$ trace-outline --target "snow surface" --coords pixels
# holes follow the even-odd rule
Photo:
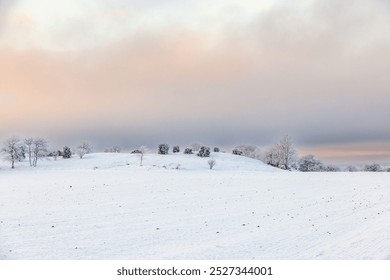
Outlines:
[[[88,154],[81,160],[77,158],[39,161],[36,168],[29,167],[26,162],[20,163],[12,171],[5,162],[0,162],[0,259],[390,259],[390,173],[306,173],[282,171],[268,166],[257,160],[223,153],[211,153],[217,162],[214,170],[208,170],[207,158],[200,158],[195,155],[173,154],[167,155],[145,154],[143,167],[139,166],[140,155],[120,154]]]

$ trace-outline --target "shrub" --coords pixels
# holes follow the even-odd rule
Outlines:
[[[66,146],[63,148],[63,152],[62,155],[64,159],[67,159],[71,157],[72,153],[70,148]]]
[[[325,168],[322,162],[314,157],[313,155],[308,155],[301,158],[298,163],[299,167],[298,169],[303,172],[308,172],[325,171]]]
[[[131,151],[131,154],[141,154],[142,152],[138,149]]]
[[[364,171],[371,172],[378,172],[383,171],[383,170],[382,166],[376,163],[372,163],[374,164],[366,164],[364,167]]]
[[[115,145],[116,146],[114,146],[110,148],[106,148],[104,151],[106,153],[120,153],[121,150],[120,147]]]
[[[214,147],[213,151],[216,152],[220,152],[220,149],[218,147]]]
[[[243,152],[235,148],[236,149],[233,149],[232,153],[235,155],[240,155],[240,157],[243,153]]]
[[[202,146],[199,150],[197,155],[201,157],[209,157],[210,153],[210,148],[208,147]]]
[[[158,154],[168,154],[169,148],[168,144],[160,144],[158,147]]]
[[[339,172],[340,170],[341,169],[337,166],[333,165],[326,165],[323,167],[323,171],[328,172]]]
[[[184,150],[184,154],[193,154],[192,149],[191,148],[187,148]]]
[[[356,166],[350,165],[346,167],[345,171],[350,172],[357,172],[358,170],[358,168]]]
[[[180,150],[179,146],[174,146],[173,149],[173,153],[177,153],[181,151]]]
[[[210,169],[213,169],[214,165],[215,167],[216,161],[215,159],[210,159],[209,161],[208,159],[208,164]]]
[[[56,160],[57,160],[58,156],[59,156],[63,155],[61,153],[61,151],[52,151],[54,152],[50,152],[47,156],[55,158],[53,159]]]

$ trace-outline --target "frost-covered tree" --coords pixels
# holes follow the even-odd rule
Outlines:
[[[379,164],[375,163],[371,164],[366,164],[364,167],[364,171],[371,172],[379,172],[383,171],[383,167]]]
[[[173,153],[179,153],[180,151],[180,147],[178,146],[174,146],[173,149]]]
[[[185,154],[193,154],[192,149],[190,148],[185,148],[184,153]]]
[[[21,150],[22,156],[22,160],[19,161],[21,161],[26,158],[26,149],[24,145],[22,145]]]
[[[1,147],[1,152],[5,155],[5,159],[9,161],[11,164],[11,168],[15,168],[15,162],[23,160],[23,155],[24,149],[23,144],[19,138],[17,137],[11,137],[4,142],[2,148]]]
[[[59,156],[62,156],[62,152],[58,150],[56,150],[51,152],[50,152],[46,155],[49,157],[54,157],[52,158],[56,161]]]
[[[143,166],[143,159],[145,152],[146,154],[148,150],[146,146],[140,146],[138,150],[140,151],[140,166]]]
[[[279,157],[278,152],[276,146],[271,146],[273,147],[268,148],[265,152],[263,161],[267,164],[275,167],[279,167]]]
[[[209,157],[210,153],[210,148],[205,146],[202,146],[199,150],[197,154],[200,157]]]
[[[77,156],[78,155],[80,159],[82,159],[84,155],[90,153],[92,150],[92,145],[88,142],[84,141],[77,147],[76,152]]]
[[[48,153],[48,141],[43,138],[38,137],[33,139],[32,148],[33,161],[32,162],[33,166],[36,167],[38,159],[45,157]]]
[[[119,146],[115,145],[111,148],[113,153],[120,153],[121,150]]]
[[[121,150],[119,146],[114,145],[113,147],[105,149],[104,152],[107,153],[120,153]]]
[[[303,157],[299,160],[298,167],[299,165],[299,170],[303,172],[310,172],[321,171],[323,168],[323,164],[320,160],[316,159],[313,155],[308,155]]]
[[[51,153],[55,161],[57,161],[58,156],[60,156],[60,151],[55,151]]]
[[[82,148],[78,147],[76,150],[76,154],[78,155],[81,160],[86,153],[86,151]]]
[[[69,147],[65,146],[63,149],[63,151],[62,155],[64,159],[66,159],[71,158],[72,154],[71,149]]]
[[[340,168],[338,166],[330,164],[326,165],[325,165],[322,170],[322,171],[327,172],[339,172],[340,170]]]
[[[214,169],[213,168],[216,164],[216,160],[214,159],[210,159],[209,161],[208,159],[208,164],[210,169]]]
[[[285,135],[279,142],[276,146],[276,148],[278,159],[278,167],[282,169],[289,170],[295,167],[297,162],[297,154],[295,149],[293,146],[292,139],[289,135]]]
[[[168,144],[160,144],[158,147],[158,154],[168,154],[169,150],[169,148]]]
[[[220,152],[220,149],[218,147],[214,147],[213,151],[216,152]]]
[[[27,149],[26,150],[28,157],[30,166],[33,166],[32,159],[32,147],[34,139],[30,137],[25,139],[24,138],[24,143]]]
[[[359,171],[357,167],[352,165],[350,165],[346,167],[345,170],[345,171],[350,172],[355,172]]]

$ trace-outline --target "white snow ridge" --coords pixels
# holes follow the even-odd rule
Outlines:
[[[12,171],[6,163],[0,163],[0,259],[233,259],[390,259],[390,173],[334,172],[314,173],[288,172],[273,168],[253,159],[222,153],[212,153],[210,157],[216,160],[216,166],[210,171],[207,162],[210,158],[200,158],[195,155],[175,154],[163,155],[145,154],[141,168],[139,154],[88,154],[82,159],[77,158],[40,161],[36,168],[20,163]]]

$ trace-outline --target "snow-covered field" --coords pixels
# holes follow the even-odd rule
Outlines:
[[[77,158],[39,161],[37,168],[28,167],[24,161],[12,171],[5,162],[0,162],[0,259],[390,259],[390,173],[306,173],[281,171],[265,165],[259,161],[223,153],[212,153],[217,162],[214,170],[208,170],[207,158],[200,158],[195,155],[165,155],[145,154],[143,167],[139,167],[139,156],[127,154],[88,154],[81,160]]]

